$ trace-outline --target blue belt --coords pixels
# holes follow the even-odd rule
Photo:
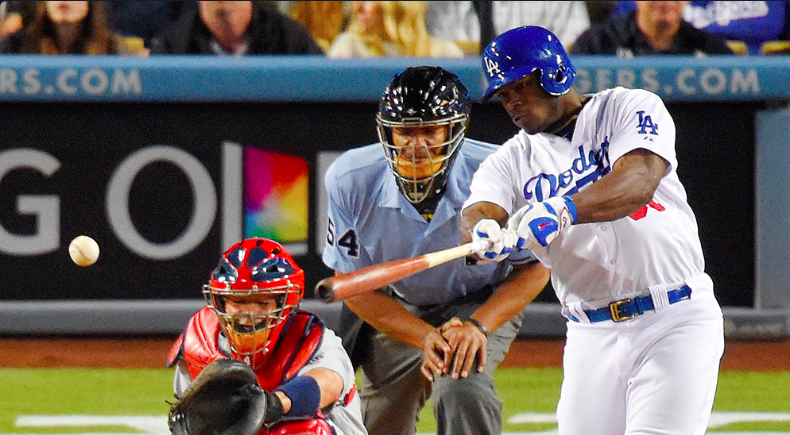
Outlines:
[[[586,310],[585,313],[591,322],[598,322],[611,320],[617,322],[628,320],[644,313],[655,309],[654,303],[651,295],[620,300],[612,302],[606,307],[593,310]],[[692,291],[690,287],[684,285],[683,287],[673,290],[667,292],[670,305],[683,300],[689,299]]]

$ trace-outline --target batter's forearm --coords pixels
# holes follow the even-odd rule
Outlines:
[[[593,184],[589,188],[570,196],[576,208],[577,216],[575,223],[582,223],[612,221],[628,216],[646,205],[652,200],[656,190],[666,171],[667,163],[659,156],[649,151],[640,149],[627,154],[619,159],[615,164],[612,171]]]
[[[602,180],[597,183],[604,183],[599,186],[593,185],[586,191],[570,196],[576,208],[577,214],[576,224],[596,222],[613,221],[624,217],[635,212],[648,203],[650,199],[644,200],[645,195],[634,195],[622,185],[616,185],[609,188]],[[598,187],[599,189],[593,190],[593,187]]]

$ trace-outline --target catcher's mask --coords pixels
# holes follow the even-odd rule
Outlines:
[[[471,112],[471,103],[467,89],[454,74],[439,67],[422,66],[408,68],[395,76],[385,90],[381,98],[377,115],[378,135],[400,190],[411,203],[417,204],[442,190],[468,126]],[[402,144],[395,144],[393,129],[421,128],[436,131],[433,126],[441,126],[446,133],[442,139],[430,141],[412,141]]]
[[[208,303],[216,312],[222,330],[227,337],[233,357],[243,360],[255,368],[263,363],[266,353],[273,349],[286,320],[303,298],[305,281],[303,270],[296,264],[291,256],[279,243],[263,238],[250,238],[236,244],[223,254],[217,267],[212,273],[209,284],[205,285],[203,291]]]

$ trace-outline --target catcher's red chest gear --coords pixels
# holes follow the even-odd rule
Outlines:
[[[263,364],[254,370],[260,385],[264,390],[271,391],[296,375],[312,356],[320,344],[323,334],[324,325],[314,314],[303,311],[298,311],[290,316],[273,350],[266,356]],[[186,328],[173,345],[168,357],[168,366],[174,366],[182,357],[193,380],[209,364],[217,359],[228,358],[219,350],[218,343],[220,328],[216,315],[210,307],[204,307],[190,319]]]
[[[286,421],[276,425],[272,430],[267,429],[263,429],[256,435],[301,435],[305,434],[316,435],[335,435],[332,429],[326,421],[321,419],[309,419],[311,420],[290,421]]]

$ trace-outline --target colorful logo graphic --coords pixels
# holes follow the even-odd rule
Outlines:
[[[306,243],[308,236],[309,190],[308,167],[307,160],[300,157],[248,147],[244,148],[244,237],[263,237],[272,239],[282,243]]]

